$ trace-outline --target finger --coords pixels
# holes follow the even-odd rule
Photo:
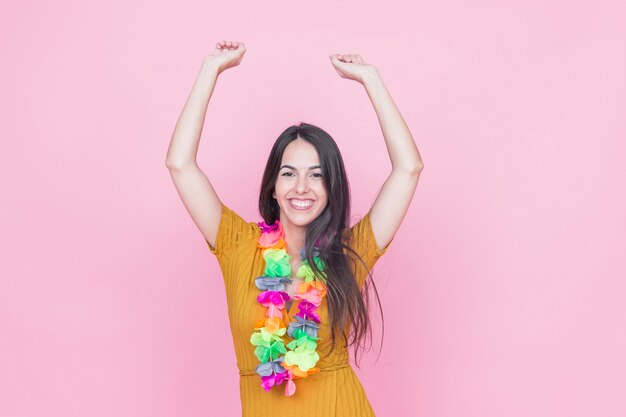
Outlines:
[[[358,64],[362,64],[363,62],[363,60],[360,55],[355,55],[355,62],[360,63]]]
[[[343,66],[345,63],[342,58],[337,58],[336,56],[333,60],[333,64],[336,66]]]

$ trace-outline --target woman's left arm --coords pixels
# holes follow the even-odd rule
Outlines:
[[[342,55],[336,54],[330,56],[333,64],[340,76],[358,81],[364,86],[373,105],[378,118],[392,165],[392,170],[385,181],[370,210],[370,220],[377,245],[381,249],[385,248],[395,235],[405,216],[417,186],[420,174],[424,166],[421,157],[408,127],[386,88],[378,71],[373,65],[365,64],[359,55]]]

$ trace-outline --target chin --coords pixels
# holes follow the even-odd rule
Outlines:
[[[295,213],[292,211],[289,212],[285,211],[283,213],[290,223],[299,226],[305,226],[314,221],[321,213],[309,213],[303,214]]]
[[[294,216],[292,215],[288,216],[289,219],[292,224],[298,225],[302,226],[307,225],[316,219],[318,216],[316,213],[315,215],[299,216]]]

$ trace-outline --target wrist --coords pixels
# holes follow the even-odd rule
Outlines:
[[[208,73],[217,76],[221,73],[221,71],[218,64],[213,59],[209,59],[205,58],[202,62],[201,69],[201,73]]]
[[[369,88],[381,83],[382,83],[382,79],[378,71],[375,67],[371,67],[366,73],[366,74],[363,78],[363,84],[365,88]]]

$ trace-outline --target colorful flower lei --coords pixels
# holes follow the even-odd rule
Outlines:
[[[261,363],[256,367],[256,371],[261,377],[261,387],[269,392],[273,386],[281,384],[286,381],[285,396],[292,396],[296,390],[294,380],[307,377],[318,372],[319,368],[314,367],[319,359],[317,346],[320,318],[315,312],[327,293],[326,274],[320,279],[316,277],[304,254],[304,249],[300,250],[301,265],[296,272],[296,276],[304,279],[293,298],[300,300],[298,304],[299,312],[286,329],[282,316],[282,310],[291,298],[285,290],[285,283],[291,283],[291,256],[287,254],[284,231],[278,219],[272,226],[262,222],[257,222],[262,231],[256,246],[264,249],[262,253],[266,263],[264,275],[255,279],[256,286],[262,291],[257,298],[258,302],[267,307],[266,318],[260,320],[253,325],[255,330],[251,336],[250,341],[256,348],[254,353]],[[313,253],[315,262],[319,270],[323,271],[325,267],[324,262],[319,257],[319,249],[316,245]],[[293,339],[287,346],[290,350],[286,350],[282,337],[286,334]]]

